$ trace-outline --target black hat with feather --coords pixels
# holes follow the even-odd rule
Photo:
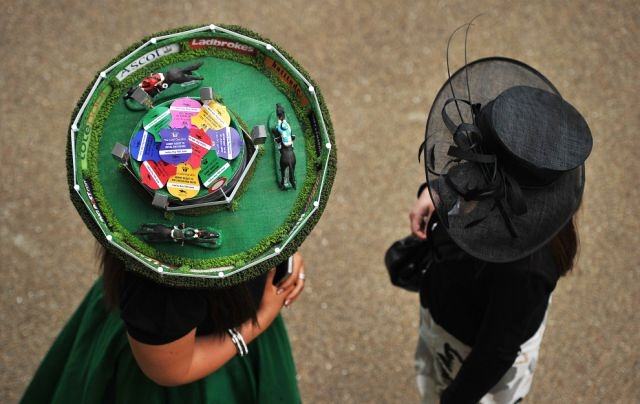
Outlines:
[[[553,84],[537,70],[519,61],[501,57],[486,58],[467,63],[465,42],[465,65],[449,77],[436,96],[428,117],[424,143],[420,152],[424,154],[428,188],[435,205],[437,214],[453,241],[471,255],[488,262],[509,262],[527,256],[551,240],[571,218],[579,206],[585,183],[584,163],[592,149],[592,139],[589,127],[580,113],[563,98]],[[470,23],[459,28],[466,28],[468,33]]]

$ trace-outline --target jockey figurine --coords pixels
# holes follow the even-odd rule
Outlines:
[[[175,68],[169,69],[166,73],[156,72],[146,77],[136,86],[131,87],[124,96],[125,99],[131,99],[149,108],[153,107],[153,99],[161,92],[167,89],[173,84],[182,84],[192,82],[202,81],[203,77],[196,76],[192,73],[203,65],[201,62],[182,68]]]
[[[276,124],[276,129],[280,136],[279,147],[280,149],[281,145],[293,147],[293,140],[295,136],[292,135],[291,128],[286,120],[279,120],[277,126]]]
[[[153,242],[167,242],[172,241],[184,245],[186,243],[206,248],[217,248],[221,243],[220,234],[212,228],[199,228],[189,227],[184,223],[174,226],[152,223],[145,223],[140,225],[139,229],[134,233],[143,237],[146,241]]]
[[[277,121],[274,134],[278,135],[275,139],[280,154],[279,167],[280,168],[278,181],[280,188],[284,190],[290,187],[296,189],[295,172],[296,159],[293,147],[293,142],[296,136],[292,134],[291,127],[286,120],[285,110],[280,104],[276,104],[276,109]]]
[[[153,97],[163,90],[169,86],[165,81],[165,77],[163,73],[153,73],[153,74],[145,78],[139,85],[149,96]]]
[[[276,104],[276,111],[278,120],[276,126],[276,130],[280,136],[276,140],[278,143],[279,150],[282,145],[289,147],[293,147],[293,140],[295,140],[295,135],[292,135],[291,127],[286,120],[286,116],[283,108],[280,104]]]

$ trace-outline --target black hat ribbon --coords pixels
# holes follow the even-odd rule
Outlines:
[[[485,135],[475,123],[467,123],[463,122],[457,125],[452,120],[445,109],[449,104],[461,102],[470,106],[474,120],[480,108],[480,104],[472,104],[469,100],[454,98],[450,98],[444,104],[442,111],[442,118],[447,128],[452,135],[455,144],[449,147],[447,154],[453,158],[450,162],[459,162],[464,161],[475,164],[482,170],[486,185],[473,184],[470,188],[467,184],[463,189],[446,173],[433,173],[443,176],[448,185],[457,193],[466,200],[481,200],[492,198],[495,202],[493,209],[498,208],[512,237],[518,237],[517,233],[512,221],[512,215],[520,216],[527,212],[527,206],[520,186],[516,179],[507,172],[495,154],[486,154],[482,149],[482,140]],[[474,226],[485,220],[489,214],[466,225],[466,227]],[[431,157],[430,161],[433,165],[435,145],[430,152]],[[505,205],[509,207],[510,211],[506,210]],[[431,165],[430,170],[435,168]]]

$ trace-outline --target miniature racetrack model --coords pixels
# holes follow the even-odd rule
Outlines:
[[[124,260],[132,270],[166,284],[188,287],[228,286],[261,274],[291,255],[314,226],[325,206],[335,173],[336,155],[330,119],[319,90],[307,74],[285,51],[254,33],[238,26],[210,26],[184,28],[156,34],[130,47],[102,70],[80,100],[71,125],[68,153],[69,181],[75,206],[101,243]]]

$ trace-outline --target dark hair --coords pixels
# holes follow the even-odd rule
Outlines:
[[[552,240],[550,244],[552,253],[559,272],[559,276],[564,276],[573,269],[575,258],[576,257],[579,244],[578,234],[575,222],[575,214]]]
[[[230,287],[199,292],[204,294],[208,302],[209,312],[213,327],[212,334],[219,336],[224,336],[229,328],[236,328],[250,319],[257,325],[257,311],[260,305],[261,293],[264,287],[265,276],[261,276],[254,280]],[[108,309],[113,310],[118,307],[120,293],[129,276],[140,276],[133,273],[127,273],[124,262],[101,245],[97,244],[97,254],[100,261],[100,267],[103,278],[104,300]]]

